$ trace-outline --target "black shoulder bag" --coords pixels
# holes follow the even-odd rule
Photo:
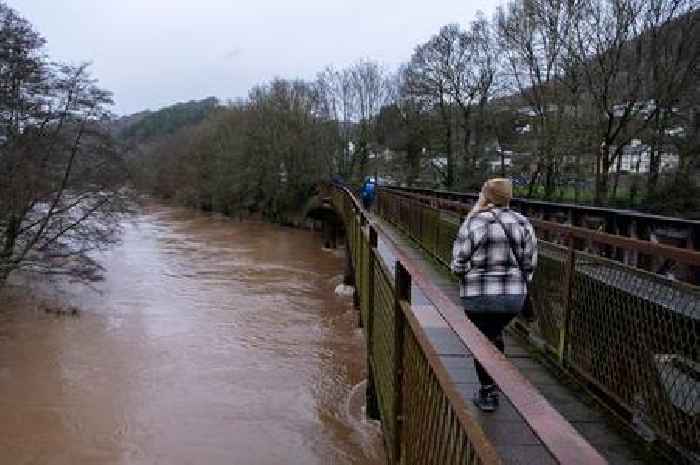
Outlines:
[[[509,233],[503,222],[501,220],[492,210],[491,212],[496,222],[500,224],[509,243],[510,248],[516,260],[518,267],[521,272],[522,278],[524,282],[526,290],[525,300],[521,314],[529,322],[533,322],[536,318],[530,296],[528,277],[528,273],[523,265],[521,257],[518,253],[515,241]]]

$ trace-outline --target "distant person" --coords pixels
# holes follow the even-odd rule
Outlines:
[[[512,184],[509,179],[498,178],[489,180],[483,185],[479,199],[459,229],[458,236],[454,243],[451,270],[460,276],[460,293],[467,318],[502,352],[504,352],[503,329],[523,310],[527,293],[527,284],[531,279],[537,260],[537,244],[534,231],[530,223],[525,217],[509,208],[512,197]],[[475,367],[481,385],[473,400],[477,407],[486,412],[495,411],[499,403],[498,385],[475,358]]]
[[[367,177],[362,187],[361,191],[361,195],[363,206],[365,210],[369,210],[376,196],[376,188],[375,181],[372,177]]]

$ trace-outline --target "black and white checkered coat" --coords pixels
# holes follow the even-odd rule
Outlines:
[[[527,292],[518,263],[512,252],[503,228],[493,216],[497,215],[509,232],[516,245],[516,249],[520,255],[523,267],[528,271],[528,280],[532,279],[532,273],[537,263],[537,243],[534,231],[530,223],[523,215],[506,208],[501,209],[496,208],[480,212],[467,218],[461,226],[453,246],[452,271],[461,276],[460,297],[467,297],[490,295],[512,295],[523,294]]]

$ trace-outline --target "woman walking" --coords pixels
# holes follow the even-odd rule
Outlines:
[[[522,310],[526,301],[528,283],[531,279],[537,262],[536,237],[531,224],[525,217],[509,208],[512,197],[512,184],[509,179],[498,178],[487,181],[483,186],[478,201],[461,226],[454,245],[451,268],[460,278],[460,293],[467,317],[500,351],[504,351],[503,330]],[[479,409],[489,412],[498,408],[499,399],[498,388],[493,379],[475,358],[475,366],[481,386],[473,400]]]

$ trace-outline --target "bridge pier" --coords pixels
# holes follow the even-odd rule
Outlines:
[[[304,218],[310,219],[321,224],[322,239],[324,248],[333,249],[337,248],[339,230],[341,227],[341,220],[333,207],[331,197],[326,197],[316,196],[310,200],[305,208]]]
[[[335,218],[324,217],[322,221],[322,237],[323,243],[325,248],[330,249],[337,249],[337,226]]]
[[[366,387],[366,409],[365,413],[367,418],[373,420],[380,420],[379,403],[374,378],[373,371],[370,364],[368,364],[368,373]]]
[[[345,250],[345,267],[343,280],[343,284],[350,286],[355,286],[355,278],[354,267],[352,261],[352,253],[349,245],[346,239]]]

